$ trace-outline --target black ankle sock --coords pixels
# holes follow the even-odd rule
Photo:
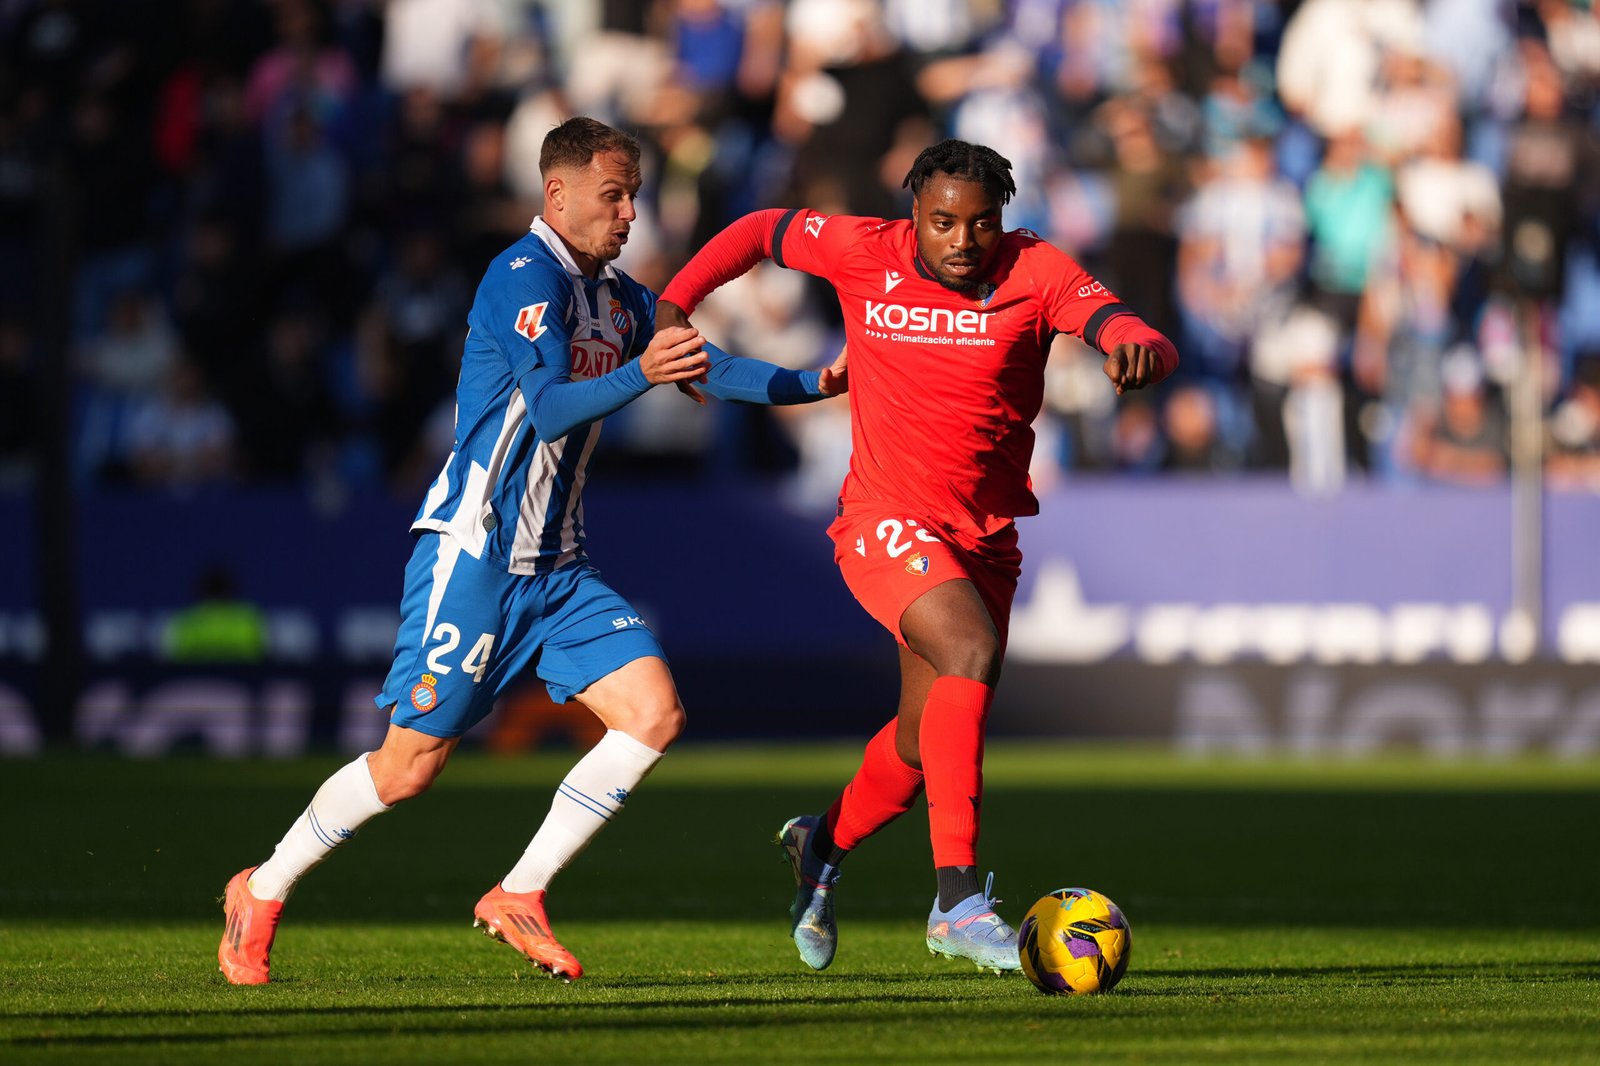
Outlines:
[[[810,841],[810,845],[813,856],[836,868],[839,866],[848,851],[835,845],[824,818],[819,824]]]
[[[936,868],[938,887],[938,902],[940,910],[947,912],[956,904],[980,891],[976,868],[972,866],[947,866]]]

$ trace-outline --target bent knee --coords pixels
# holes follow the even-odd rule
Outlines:
[[[624,714],[612,715],[607,724],[609,728],[618,729],[656,751],[663,751],[681,735],[686,725],[686,714],[680,702],[674,699],[647,702],[631,708]]]
[[[1002,658],[1000,646],[997,640],[974,640],[946,650],[939,656],[939,661],[933,663],[939,675],[963,677],[992,686],[997,682],[1000,673]]]
[[[668,704],[664,704],[643,710],[636,721],[636,732],[631,731],[635,737],[656,751],[663,751],[681,735],[686,727],[687,715],[681,704],[675,700]]]
[[[1000,639],[990,620],[984,616],[983,625],[960,628],[943,627],[905,633],[908,649],[931,666],[937,675],[963,677],[993,685],[999,676],[1003,655]]]
[[[437,778],[443,765],[419,760],[396,766],[385,763],[374,766],[369,758],[369,766],[379,801],[388,807],[418,795],[428,790]]]

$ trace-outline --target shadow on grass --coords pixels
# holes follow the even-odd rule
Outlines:
[[[1128,995],[1187,995],[1184,989],[1146,989],[1145,984],[1165,980],[1184,981],[1223,982],[1332,980],[1348,987],[1398,985],[1399,986],[1456,985],[1477,980],[1523,984],[1569,984],[1576,980],[1600,980],[1600,961],[1553,961],[1508,963],[1488,958],[1482,963],[1443,964],[1439,963],[1262,967],[1225,967],[1186,969],[1142,969],[1137,988],[1125,990]]]
[[[1573,814],[1592,805],[1593,793],[1550,791],[1289,791],[1134,788],[1079,790],[1065,779],[1057,789],[993,787],[986,796],[981,862],[998,871],[996,888],[1016,908],[1064,884],[1096,887],[1121,903],[1133,920],[1216,926],[1447,927],[1482,921],[1485,887],[1504,884],[1508,862],[1514,864],[1518,895],[1539,904],[1518,910],[1514,924],[1527,929],[1595,929],[1600,919],[1590,894],[1600,878],[1600,849],[1574,846]],[[31,814],[10,824],[0,895],[5,920],[214,921],[222,885],[236,870],[262,860],[309,798],[308,763],[284,763],[281,786],[259,783],[274,768],[257,766],[241,784],[220,779],[210,764],[173,760],[132,771],[112,763],[103,779],[22,763],[24,778],[12,781]],[[793,887],[770,840],[785,818],[827,806],[837,782],[808,789],[789,786],[641,788],[638,800],[564,873],[552,892],[553,918],[563,921],[620,919],[648,907],[652,921],[781,921]],[[549,793],[541,789],[450,788],[448,776],[434,791],[374,821],[298,889],[290,922],[433,923],[462,912],[515,861],[547,808]],[[924,815],[918,808],[852,855],[840,894],[841,920],[918,921],[934,894]]]
[[[785,1010],[856,1003],[889,1003],[900,1004],[970,1002],[965,985],[995,982],[995,976],[976,972],[969,974],[914,975],[854,974],[834,980],[821,978],[774,979],[769,975],[736,973],[663,977],[623,977],[607,980],[596,988],[607,993],[669,993],[643,996],[622,1002],[580,998],[520,1004],[421,1005],[413,1007],[338,1005],[319,1007],[280,1005],[255,1009],[245,1006],[252,997],[297,991],[297,987],[326,987],[330,981],[294,977],[274,979],[269,988],[224,988],[219,982],[215,991],[236,998],[240,1004],[214,1008],[173,1007],[169,1010],[81,1010],[14,1012],[0,1010],[0,1021],[25,1022],[159,1019],[169,1017],[202,1018],[210,1015],[237,1018],[377,1014],[416,1012],[551,1010],[629,1010],[682,1007],[695,1009],[754,1006]],[[781,1000],[747,994],[754,982],[766,985],[808,983],[816,992],[785,993]],[[451,979],[438,975],[411,975],[394,983],[413,986],[446,984]],[[708,999],[695,996],[694,992],[715,994],[727,988],[739,994]],[[926,992],[930,983],[951,987],[948,996]],[[1020,976],[1001,980],[1024,981]],[[874,987],[856,991],[861,984]],[[535,986],[545,983],[530,977]],[[371,981],[361,987],[371,991]]]
[[[622,1001],[575,999],[516,1004],[490,1003],[301,1006],[259,1003],[263,989],[227,990],[238,1002],[222,1007],[123,1011],[0,1012],[0,1021],[23,1025],[150,1022],[223,1018],[242,1023],[255,1018],[285,1024],[295,1019],[468,1017],[519,1019],[526,1011],[538,1016],[495,1026],[496,1030],[581,1029],[626,1026],[678,1028],[708,1024],[759,1027],[780,1019],[784,1024],[883,1022],[881,1011],[852,1011],[861,1006],[916,1008],[972,1002],[963,985],[996,981],[985,974],[916,975],[854,974],[812,994],[784,994],[782,999],[744,994],[697,998],[695,993],[748,989],[755,977],[734,973],[664,979],[618,979],[603,986],[608,993],[649,993]],[[1324,981],[1350,987],[1384,986],[1413,989],[1483,980],[1528,985],[1600,980],[1600,962],[1554,961],[1492,965],[1444,964],[1147,970],[1109,995],[1117,1001],[1195,996],[1192,983],[1201,982],[1234,999],[1281,995],[1291,982]],[[291,1033],[261,1033],[244,1026],[229,1033],[140,1035],[58,1034],[0,1039],[0,1045],[37,1046],[159,1041],[208,1042],[242,1037],[339,1035],[397,1031],[392,1021],[378,1027],[299,1028]],[[759,1008],[762,1017],[745,1020],[735,1014],[714,1019],[628,1018],[629,1013],[682,1011],[700,1015],[740,1011]],[[987,1001],[991,1009],[1025,1008],[1041,1001],[1025,995],[1016,1000]],[[460,1026],[401,1026],[406,1033],[455,1032]],[[305,981],[294,979],[273,982],[273,989],[292,992]],[[924,990],[930,982],[951,986],[949,994],[933,994]],[[1141,1012],[1118,1009],[1117,1017],[1137,1017]],[[1014,977],[1019,993],[1027,990],[1023,978]],[[892,991],[897,986],[916,986],[916,990]]]
[[[227,1008],[193,1010],[0,1014],[5,1021],[43,1026],[100,1022],[112,1024],[182,1022],[186,1027],[198,1019],[227,1019],[231,1024],[227,1031],[208,1033],[166,1031],[134,1034],[56,1033],[0,1039],[0,1047],[86,1047],[169,1043],[194,1046],[249,1040],[456,1035],[469,1030],[477,1035],[618,1030],[771,1029],[774,1025],[833,1028],[914,1021],[925,1009],[966,1002],[960,995],[884,994],[880,989],[855,993],[791,996],[780,1001],[747,995],[700,1000],[653,996],[622,1002],[552,1002],[511,1005],[497,1004]],[[427,1018],[451,1018],[459,1024],[428,1023]],[[274,1029],[258,1030],[251,1022],[270,1022]],[[298,1019],[314,1022],[288,1029]],[[1136,1016],[1124,1009],[1119,1017]],[[662,988],[683,987],[660,982]],[[347,1018],[351,1024],[332,1023]]]

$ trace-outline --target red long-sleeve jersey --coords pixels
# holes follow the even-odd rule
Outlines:
[[[1004,527],[1012,518],[1039,513],[1027,472],[1035,438],[1030,426],[1043,404],[1043,369],[1055,333],[1068,332],[1107,353],[1122,342],[1144,343],[1161,354],[1157,380],[1172,372],[1178,356],[1170,341],[1147,325],[1068,256],[1025,229],[1003,233],[987,283],[970,296],[940,285],[920,259],[912,221],[824,215],[808,210],[767,210],[745,216],[710,241],[670,283],[661,296],[691,313],[706,294],[770,256],[780,266],[802,270],[829,281],[837,293],[846,324],[853,451],[840,499],[883,502],[911,508],[971,537],[983,537]]]

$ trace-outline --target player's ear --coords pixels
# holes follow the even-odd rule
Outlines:
[[[566,191],[564,180],[558,175],[553,175],[545,179],[544,186],[544,197],[547,210],[563,211]]]

